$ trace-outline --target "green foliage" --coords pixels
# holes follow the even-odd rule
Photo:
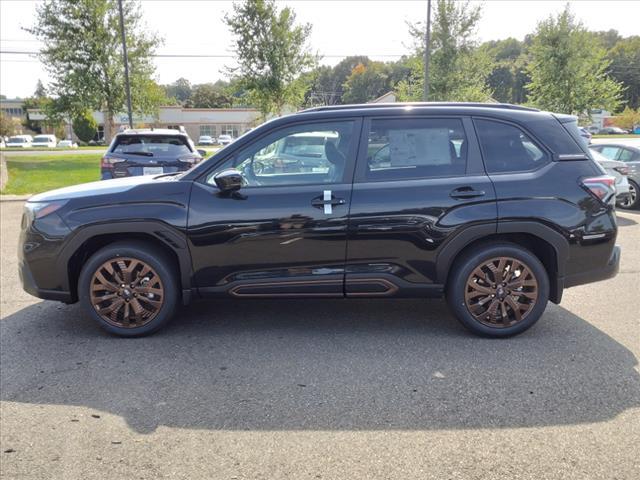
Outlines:
[[[233,101],[232,97],[228,94],[222,86],[216,86],[216,84],[208,83],[194,86],[192,94],[184,105],[189,108],[228,108],[232,106]]]
[[[587,115],[591,109],[600,108],[615,111],[620,103],[621,85],[609,77],[607,73],[609,62],[606,57],[606,51],[601,45],[600,41],[588,32],[574,17],[568,7],[556,17],[551,17],[539,23],[530,50],[530,61],[526,68],[532,80],[527,86],[529,93],[529,102],[536,107],[558,112],[581,115]]]
[[[11,136],[17,134],[20,124],[19,120],[13,118],[0,112],[0,136]]]
[[[475,29],[481,14],[481,7],[472,7],[469,1],[459,2],[452,0],[437,0],[433,22],[429,85],[430,85],[429,101],[487,101],[491,99],[491,92],[487,85],[487,79],[492,70],[492,62],[490,57],[485,51],[476,48],[474,37]],[[411,73],[408,79],[400,82],[398,86],[398,93],[401,100],[413,101],[422,100],[424,84],[424,46],[423,42],[424,32],[424,23],[410,24],[410,32],[415,41],[415,54],[409,62],[411,66]]]
[[[87,110],[103,110],[111,124],[113,115],[125,110],[125,84],[117,0],[47,0],[38,6],[35,26],[26,30],[38,38],[44,45],[40,51],[40,58],[52,78],[50,93],[59,99],[58,106],[74,117]],[[154,69],[151,56],[160,41],[156,36],[144,31],[139,4],[133,0],[124,0],[123,4],[133,107],[135,112],[141,114],[156,113],[158,104],[165,97],[151,79]]]
[[[379,97],[389,91],[390,68],[382,62],[370,62],[368,67],[361,63],[354,68],[344,84],[344,93],[341,100],[345,103],[365,103]]]
[[[309,24],[295,25],[295,15],[292,9],[286,7],[279,11],[272,0],[246,0],[241,3],[234,4],[233,15],[225,15],[225,21],[235,38],[235,52],[238,58],[239,67],[231,70],[240,80],[247,90],[250,101],[260,110],[264,117],[274,113],[281,113],[285,105],[299,106],[302,102],[304,95],[304,82],[297,80],[301,73],[315,65],[315,59],[309,52],[305,44],[312,28]]]
[[[487,80],[488,87],[493,93],[493,97],[496,101],[509,103],[520,104],[526,101],[526,93],[525,85],[529,82],[529,77],[526,71],[527,53],[525,43],[512,38],[503,40],[491,41],[485,43],[480,46],[492,59],[493,67],[492,71]]]
[[[623,100],[631,108],[636,109],[640,107],[640,36],[633,36],[618,41],[608,53],[607,57],[611,62],[609,69],[611,77],[624,85]]]
[[[170,99],[172,98],[176,100],[179,105],[184,105],[187,100],[191,97],[192,93],[192,87],[190,81],[182,77],[171,84],[164,86],[166,96]]]
[[[635,126],[640,125],[640,109],[634,110],[627,106],[620,114],[614,117],[614,124],[622,128],[632,130]]]
[[[93,139],[97,131],[98,126],[97,123],[89,111],[81,113],[75,118],[73,120],[72,124],[73,130],[77,136],[80,140],[86,143]]]

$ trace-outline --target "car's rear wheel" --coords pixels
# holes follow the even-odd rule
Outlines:
[[[640,196],[639,198],[640,190],[640,186],[632,180],[629,180],[629,196],[618,204],[622,208],[629,209],[633,209],[638,207],[640,203]]]
[[[101,249],[88,260],[83,268],[78,281],[78,290],[80,301],[92,317],[106,330],[117,335],[130,337],[145,335],[156,331],[171,319],[177,303],[178,295],[178,286],[175,272],[169,259],[161,250],[141,242],[119,242]]]
[[[511,243],[500,243],[468,252],[455,263],[447,288],[447,299],[450,307],[462,324],[476,334],[494,337],[508,337],[522,332],[531,327],[540,317],[545,310],[549,294],[549,282],[546,270],[538,258],[528,250]]]

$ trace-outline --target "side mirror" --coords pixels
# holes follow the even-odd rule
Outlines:
[[[238,170],[234,169],[225,169],[218,173],[214,176],[214,180],[218,188],[224,193],[229,192],[233,192],[238,190],[242,187],[243,181],[242,174]]]
[[[198,149],[197,151],[199,154],[199,155],[203,157],[203,158],[207,156],[207,151],[202,149]]]

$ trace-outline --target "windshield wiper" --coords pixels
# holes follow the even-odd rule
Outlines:
[[[126,154],[137,155],[151,157],[155,155],[151,152],[137,151],[124,151],[121,153]]]

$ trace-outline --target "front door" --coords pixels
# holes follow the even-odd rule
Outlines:
[[[188,234],[197,287],[202,295],[229,295],[241,297],[304,296],[343,296],[347,225],[354,162],[361,122],[357,118],[337,121],[294,124],[269,133],[221,162],[203,181],[194,183],[190,205]],[[236,168],[243,174],[245,185],[237,192],[230,195],[221,193],[215,185],[215,173],[228,168]]]

